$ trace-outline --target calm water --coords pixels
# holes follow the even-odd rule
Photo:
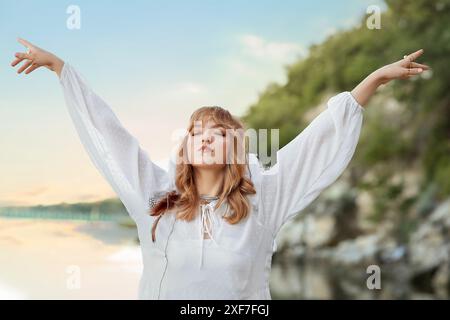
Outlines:
[[[141,256],[136,237],[136,229],[113,221],[91,221],[54,219],[0,218],[0,299],[136,299],[139,280],[142,268]],[[293,262],[281,263],[275,256],[271,276],[271,290],[273,299],[395,299],[434,298],[433,294],[419,291],[395,276],[382,276],[382,290],[368,290],[366,284],[367,275],[364,269],[347,269],[326,265]],[[398,275],[400,271],[391,272]]]
[[[114,222],[97,222],[52,220],[0,218],[0,298],[9,299],[23,298],[28,299],[135,299],[141,271],[141,260],[139,248],[134,241],[135,229],[123,227]]]

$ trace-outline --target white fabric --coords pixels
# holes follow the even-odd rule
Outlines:
[[[201,242],[200,265],[200,269],[203,265],[203,256],[204,240],[205,232],[208,236],[210,240],[214,242],[216,246],[218,246],[217,242],[216,242],[212,233],[212,230],[217,228],[218,224],[217,217],[214,213],[214,207],[217,201],[212,201],[207,204],[201,204],[201,211],[200,228],[199,226]]]
[[[214,204],[199,209],[199,213],[195,220],[190,222],[175,219],[175,214],[169,212],[160,218],[156,231],[156,242],[151,241],[151,228],[155,218],[148,214],[150,199],[153,195],[174,189],[174,161],[167,172],[153,163],[146,152],[140,148],[138,141],[125,130],[109,106],[91,90],[87,83],[71,65],[65,63],[62,70],[60,81],[69,112],[81,141],[93,162],[103,176],[110,184],[137,225],[144,265],[139,290],[139,299],[271,299],[269,288],[269,277],[273,252],[276,248],[275,238],[281,226],[307,206],[328,186],[338,178],[347,166],[353,155],[359,139],[364,110],[349,92],[343,92],[328,100],[326,109],[322,112],[293,140],[277,152],[277,163],[265,171],[254,154],[250,154],[250,175],[258,194],[250,196],[252,206],[250,214],[238,224],[230,225],[222,217],[228,206],[226,202],[214,210]],[[212,239],[203,239],[205,229]],[[209,228],[204,224],[210,221]]]

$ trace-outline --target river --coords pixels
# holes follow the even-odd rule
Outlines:
[[[87,221],[79,220],[20,218],[0,218],[0,299],[137,299],[137,292],[142,266],[141,254],[136,235],[136,230],[133,226],[115,221]],[[395,299],[434,298],[433,294],[420,292],[398,279],[402,277],[384,277],[381,290],[368,290],[366,283],[367,276],[365,269],[355,270],[340,269],[324,264],[311,264],[292,261],[287,263],[278,262],[274,259],[270,281],[272,299]]]

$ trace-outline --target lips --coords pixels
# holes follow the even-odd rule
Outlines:
[[[209,152],[213,151],[212,149],[207,146],[203,145],[205,146],[203,146],[198,150],[204,152]]]

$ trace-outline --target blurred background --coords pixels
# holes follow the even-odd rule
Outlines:
[[[450,75],[448,71],[450,51],[450,0],[410,0],[282,1],[260,1],[256,3],[197,1],[57,1],[22,1],[0,0],[0,273],[0,299],[136,299],[142,264],[135,226],[111,188],[95,169],[81,145],[69,117],[57,77],[46,69],[40,69],[29,75],[18,75],[9,65],[15,53],[25,49],[15,39],[21,37],[57,55],[72,65],[86,78],[93,89],[109,103],[123,124],[140,142],[155,162],[164,167],[174,143],[173,133],[186,127],[190,114],[201,105],[220,105],[241,118],[249,128],[279,128],[281,147],[294,138],[324,109],[328,98],[341,91],[349,91],[374,70],[420,48],[426,52],[419,60],[434,69],[410,81],[396,81],[382,87],[366,107],[360,140],[351,163],[342,176],[292,221],[284,226],[278,236],[271,277],[272,298],[280,299],[449,299],[450,289]],[[380,266],[381,289],[370,290],[367,285],[370,265]]]

